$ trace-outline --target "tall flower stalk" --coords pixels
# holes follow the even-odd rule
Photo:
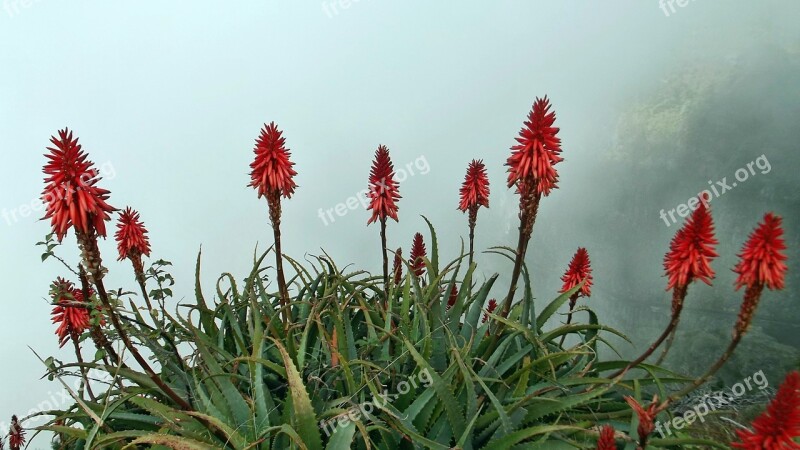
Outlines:
[[[460,200],[458,209],[468,213],[469,235],[469,265],[472,265],[474,257],[474,233],[476,224],[478,209],[482,206],[489,208],[489,182],[486,169],[482,160],[477,160],[473,159],[468,166],[463,183],[460,189]]]
[[[787,258],[785,254],[786,246],[783,236],[782,218],[771,213],[767,213],[751,234],[739,254],[740,260],[733,270],[738,276],[735,283],[736,291],[744,287],[745,291],[738,318],[733,330],[732,339],[727,349],[717,361],[708,370],[705,374],[680,391],[670,396],[669,401],[678,399],[689,393],[706,382],[725,364],[749,329],[763,291],[765,287],[771,290],[780,290],[784,288],[787,268],[785,262]]]
[[[591,264],[588,253],[585,248],[579,247],[576,251],[571,260],[565,273],[562,277],[563,286],[560,292],[563,293],[571,290],[583,282],[584,284],[574,293],[569,297],[569,310],[567,318],[566,325],[571,323],[574,308],[579,297],[590,297],[593,281]],[[563,334],[559,346],[563,344],[567,334]]]
[[[293,179],[297,173],[293,168],[294,163],[290,161],[291,152],[285,147],[285,139],[275,123],[272,122],[262,128],[254,149],[255,157],[251,165],[251,181],[249,185],[257,190],[259,198],[263,196],[267,199],[271,223],[273,231],[276,259],[276,268],[279,291],[279,298],[284,324],[288,323],[288,312],[289,296],[283,268],[281,241],[281,197],[290,198],[297,186]]]
[[[695,280],[699,280],[709,285],[716,274],[711,267],[711,261],[718,256],[715,249],[718,242],[714,235],[714,227],[713,220],[706,202],[700,202],[697,208],[687,220],[683,227],[677,231],[670,244],[670,248],[664,258],[664,268],[668,278],[667,291],[672,290],[672,296],[671,319],[664,331],[648,349],[624,368],[614,373],[609,377],[614,378],[644,361],[672,334],[678,325],[688,289],[689,284]]]
[[[544,99],[537,98],[516,140],[517,144],[510,148],[512,152],[505,165],[508,166],[508,187],[515,187],[520,196],[519,227],[519,236],[516,251],[516,257],[510,285],[501,313],[502,317],[506,317],[510,311],[519,278],[541,198],[548,195],[556,186],[558,175],[555,165],[564,159],[560,157],[561,149],[561,140],[557,136],[559,128],[554,126],[556,116],[554,111],[550,111],[551,105],[546,96]]]
[[[395,174],[393,164],[387,147],[380,144],[376,151],[373,163],[370,172],[368,183],[368,192],[369,204],[367,209],[372,211],[371,216],[368,220],[367,225],[377,221],[380,223],[380,228],[382,263],[382,269],[385,293],[388,301],[389,277],[386,230],[387,217],[397,222],[398,218],[397,214],[398,210],[397,201],[401,198],[398,188],[398,184],[394,178]]]
[[[77,241],[82,254],[82,264],[89,282],[93,283],[97,289],[97,293],[116,331],[126,347],[151,380],[171,399],[185,410],[192,410],[191,405],[184,399],[176,394],[155,372],[130,339],[110,301],[102,280],[107,270],[103,267],[97,240],[98,236],[106,237],[105,221],[111,220],[109,214],[115,210],[106,201],[110,192],[95,185],[102,179],[81,146],[68,129],[58,131],[58,137],[51,137],[51,142],[55,147],[48,147],[49,153],[45,155],[49,160],[43,168],[46,178],[42,198],[46,206],[45,219],[49,218],[54,232],[60,242],[70,228],[74,227]]]

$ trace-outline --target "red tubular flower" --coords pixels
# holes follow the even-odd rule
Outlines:
[[[570,262],[567,270],[561,279],[564,283],[561,292],[567,292],[579,284],[584,280],[586,281],[576,294],[587,297],[591,296],[591,287],[593,282],[592,271],[588,254],[585,248],[579,247]]]
[[[52,323],[59,324],[56,333],[59,339],[60,347],[63,347],[69,340],[73,336],[77,337],[90,327],[90,313],[88,307],[83,307],[75,304],[88,303],[84,296],[82,290],[75,288],[73,284],[59,277],[53,284],[51,288],[51,295],[55,304],[51,313],[52,317]]]
[[[400,283],[402,279],[402,248],[398,248],[395,253],[393,264],[393,268],[392,271],[394,275],[394,281],[396,285]]]
[[[489,316],[488,314],[490,314],[494,312],[497,306],[497,302],[496,299],[491,299],[488,304],[487,309],[486,307],[487,313],[486,312],[483,317],[482,322],[483,323],[484,323],[488,320]]]
[[[425,263],[423,259],[426,255],[426,248],[421,234],[417,232],[414,236],[410,256],[409,264],[415,275],[419,277],[423,275],[425,271]]]
[[[450,291],[448,300],[447,304],[447,308],[448,310],[454,306],[457,300],[458,295],[459,293],[457,288],[454,284],[452,288]]]
[[[631,396],[625,396],[626,401],[636,413],[639,420],[639,424],[637,430],[639,437],[639,445],[643,448],[645,447],[649,436],[655,429],[655,420],[658,413],[659,413],[657,396],[646,409],[641,405]]]
[[[558,174],[554,166],[563,160],[559,155],[561,151],[561,142],[557,135],[560,129],[553,126],[556,118],[555,112],[549,111],[551,106],[549,101],[546,97],[542,99],[537,98],[516,140],[519,143],[511,148],[512,152],[506,163],[508,167],[508,188],[519,182],[531,181],[536,183],[537,193],[547,196],[551,190],[557,187]]]
[[[718,243],[714,236],[714,227],[712,218],[705,202],[701,202],[682,228],[677,231],[670,244],[670,249],[664,259],[664,266],[668,279],[667,290],[673,289],[682,290],[694,279],[698,279],[710,285],[715,274],[710,265],[710,261],[719,255],[715,252],[715,247]]]
[[[8,434],[9,438],[8,442],[11,450],[20,450],[25,444],[26,440],[25,435],[25,431],[19,423],[16,415],[12,415],[11,424],[10,429]]]
[[[120,215],[117,225],[118,231],[114,234],[118,245],[119,261],[129,257],[134,257],[142,255],[146,256],[150,256],[150,246],[147,234],[148,233],[140,219],[139,213],[128,206]]]
[[[115,210],[107,202],[109,191],[96,186],[101,178],[79,143],[77,138],[73,138],[72,132],[65,128],[58,131],[58,137],[52,136],[50,140],[54,147],[47,147],[49,154],[44,155],[49,159],[42,170],[46,174],[45,185],[41,198],[46,205],[45,219],[50,219],[52,228],[59,241],[63,239],[70,227],[74,226],[77,230],[89,235],[92,228],[101,236],[106,236],[105,221],[110,219],[109,213]]]
[[[263,127],[254,149],[255,159],[250,165],[251,169],[251,181],[249,185],[257,189],[259,198],[266,195],[269,199],[271,193],[276,198],[279,194],[289,199],[297,186],[293,179],[297,172],[291,167],[295,164],[289,160],[291,153],[285,146],[285,139],[275,123],[271,122]]]
[[[482,160],[475,160],[473,159],[468,166],[464,181],[460,190],[460,201],[458,209],[463,212],[483,206],[489,208],[489,182],[486,169]]]
[[[794,370],[786,378],[784,382],[780,387],[775,397],[764,412],[752,424],[753,430],[736,430],[741,442],[733,444],[733,447],[751,450],[769,450],[800,449],[796,439],[800,436],[800,372]]]
[[[599,438],[597,444],[596,450],[616,450],[617,448],[615,440],[615,431],[612,425],[606,425],[601,429]]]
[[[764,285],[770,289],[775,290],[783,289],[785,274],[788,268],[784,262],[787,258],[783,251],[787,248],[783,240],[782,218],[767,212],[760,224],[750,235],[748,240],[744,245],[739,255],[740,261],[734,269],[738,276],[736,283],[737,290],[744,286],[751,287],[757,285]]]
[[[372,211],[372,215],[367,224],[369,224],[379,219],[384,220],[387,216],[398,222],[397,214],[398,208],[396,203],[401,197],[398,190],[398,184],[394,178],[394,171],[388,148],[381,144],[376,151],[374,161],[370,172],[369,181],[369,189],[368,196],[370,200],[368,207]]]

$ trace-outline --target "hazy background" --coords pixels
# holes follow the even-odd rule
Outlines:
[[[726,373],[733,378],[769,369],[773,380],[800,362],[797,293],[799,199],[800,5],[795,1],[693,1],[666,17],[657,0],[589,2],[563,1],[438,2],[361,0],[344,9],[339,2],[137,2],[129,5],[41,0],[0,2],[0,209],[0,269],[4,303],[0,355],[0,422],[14,414],[23,415],[60,391],[58,384],[39,379],[44,369],[27,346],[42,354],[70,359],[70,350],[59,351],[46,295],[50,281],[66,272],[56,261],[39,262],[41,251],[33,245],[49,231],[40,210],[23,214],[41,193],[43,156],[50,135],[68,125],[106,175],[102,185],[112,191],[111,205],[137,208],[150,231],[154,257],[173,261],[177,300],[192,295],[194,258],[202,244],[204,284],[210,289],[221,271],[246,276],[256,244],[265,249],[272,242],[266,203],[247,185],[254,140],[264,122],[275,121],[284,132],[298,172],[296,196],[284,203],[284,252],[299,258],[324,248],[339,262],[380,271],[378,227],[366,227],[368,214],[359,208],[325,225],[318,215],[365,188],[372,155],[378,144],[387,144],[397,167],[416,162],[413,174],[401,184],[400,223],[388,226],[389,245],[408,251],[413,233],[424,230],[423,213],[438,227],[443,257],[454,257],[466,232],[466,217],[456,210],[459,186],[468,161],[483,157],[492,182],[491,209],[479,212],[476,247],[515,243],[517,198],[504,186],[504,162],[535,97],[548,95],[554,103],[564,148],[560,188],[543,202],[529,253],[538,308],[560,288],[559,278],[577,245],[587,246],[596,270],[591,304],[605,321],[627,332],[642,345],[666,325],[669,306],[660,262],[677,225],[666,227],[658,213],[680,203],[763,154],[771,164],[771,172],[754,176],[712,203],[720,242],[716,288],[692,287],[676,351],[669,363],[680,370],[699,370],[697,362],[714,359],[729,336],[741,295],[732,291],[734,257],[752,227],[768,209],[785,216],[791,273],[786,292],[766,294],[753,331]],[[129,262],[117,263],[113,238],[102,243],[110,286],[134,287]],[[483,275],[511,270],[504,260],[489,254],[477,257]],[[73,264],[79,256],[71,233],[58,253]],[[505,277],[493,295],[502,296]],[[624,355],[637,349],[620,345]],[[31,447],[46,448],[46,438]]]

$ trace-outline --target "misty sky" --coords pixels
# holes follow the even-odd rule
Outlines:
[[[425,2],[421,1],[353,0],[346,9],[338,2],[100,2],[0,0],[0,166],[4,170],[0,192],[0,262],[4,308],[0,355],[0,422],[14,413],[22,416],[61,389],[54,383],[39,379],[44,370],[27,345],[44,356],[55,355],[69,361],[71,350],[59,351],[47,299],[49,282],[66,271],[52,259],[42,265],[36,244],[50,229],[39,211],[27,211],[41,192],[43,156],[50,135],[68,125],[106,177],[101,185],[111,191],[111,205],[136,208],[149,228],[154,257],[173,261],[177,299],[193,295],[193,262],[202,244],[204,284],[210,289],[221,271],[230,271],[240,278],[248,273],[254,248],[272,244],[266,205],[247,184],[254,140],[264,122],[275,121],[284,133],[298,172],[296,196],[284,203],[284,252],[297,258],[326,249],[342,266],[350,262],[378,272],[379,227],[366,225],[368,214],[359,207],[327,224],[318,216],[365,188],[372,156],[378,144],[388,145],[396,167],[408,173],[401,185],[400,223],[388,226],[389,246],[408,250],[413,233],[424,230],[423,213],[437,226],[444,260],[454,256],[466,231],[466,218],[457,210],[458,188],[469,160],[483,157],[491,177],[491,208],[480,212],[476,246],[514,244],[516,198],[504,187],[504,160],[535,97],[549,95],[557,114],[566,161],[560,165],[561,188],[546,199],[539,216],[596,201],[604,187],[581,184],[581,175],[592,172],[594,155],[605,150],[613,135],[620,109],[682,67],[705,58],[722,58],[748,46],[754,33],[798,48],[800,9],[796,1],[693,1],[666,16],[656,0],[588,2],[564,1]],[[129,262],[117,262],[113,238],[100,244],[110,274],[106,286],[135,289]],[[508,269],[500,259],[483,255],[477,258],[484,274]],[[74,265],[79,255],[71,232],[58,253]],[[561,268],[542,276],[545,286],[555,286]],[[570,259],[569,249],[551,256],[560,266]],[[571,249],[581,236],[565,236]],[[47,440],[37,440],[31,448],[45,448]]]

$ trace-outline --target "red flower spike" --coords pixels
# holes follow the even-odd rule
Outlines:
[[[459,293],[457,288],[454,284],[452,288],[450,291],[448,300],[447,304],[447,308],[448,310],[454,306],[457,300]]]
[[[664,259],[664,266],[668,280],[667,290],[678,288],[685,288],[693,279],[698,279],[710,285],[715,274],[710,265],[711,260],[719,255],[715,251],[715,247],[718,243],[714,236],[714,224],[706,203],[701,201],[697,208],[687,220],[683,227],[677,231],[670,244],[670,249]]]
[[[394,178],[394,171],[388,148],[380,144],[375,153],[375,158],[370,172],[368,197],[371,199],[367,209],[372,210],[372,215],[367,223],[369,224],[379,219],[384,220],[389,217],[398,222],[398,208],[396,203],[401,197],[398,190],[398,184]]]
[[[139,213],[128,206],[120,215],[117,225],[118,230],[115,234],[115,238],[118,244],[119,260],[140,255],[150,256],[150,246],[147,231],[140,219]]]
[[[250,165],[252,170],[250,174],[251,178],[250,186],[258,190],[258,197],[279,194],[289,199],[297,186],[293,179],[297,172],[291,167],[295,164],[289,160],[291,153],[285,146],[285,139],[275,123],[271,122],[263,127],[254,147],[255,159]]]
[[[610,425],[606,425],[601,429],[599,438],[597,444],[596,450],[616,450],[617,448],[615,438],[615,432],[614,428]]]
[[[394,282],[396,285],[401,283],[402,277],[402,248],[398,248],[395,253],[392,272],[394,276]]]
[[[647,408],[645,408],[641,405],[631,396],[624,396],[626,401],[637,414],[639,421],[637,432],[639,436],[639,444],[644,447],[646,445],[649,435],[654,431],[655,427],[654,423],[657,415],[660,412],[658,408],[658,400],[656,396]]]
[[[53,284],[51,290],[51,295],[55,304],[51,313],[52,317],[52,323],[59,325],[56,331],[61,348],[69,341],[69,339],[74,335],[78,336],[86,330],[90,328],[90,313],[88,307],[82,307],[75,304],[88,303],[84,297],[81,289],[75,288],[73,284],[59,277]],[[91,288],[89,294],[92,295]]]
[[[563,282],[562,293],[570,290],[579,284],[585,279],[586,281],[582,287],[577,292],[578,296],[590,297],[591,293],[591,287],[593,282],[592,271],[588,254],[585,248],[579,247],[570,262],[567,270],[561,279]]]
[[[784,252],[787,248],[783,240],[782,218],[767,212],[762,221],[750,235],[748,240],[744,245],[739,255],[740,261],[734,269],[738,276],[736,283],[737,290],[744,286],[751,287],[755,285],[765,285],[771,290],[784,289],[784,280],[787,269],[785,262],[787,258]]]
[[[496,299],[491,299],[488,304],[487,308],[487,313],[485,313],[483,317],[482,322],[483,323],[487,322],[489,315],[487,314],[490,314],[494,312],[497,306],[497,302]]]
[[[425,271],[425,263],[423,259],[426,255],[426,248],[421,234],[417,232],[414,236],[411,251],[409,263],[413,272],[418,277],[422,276]]]
[[[508,187],[527,181],[536,182],[537,193],[547,196],[551,190],[557,187],[558,173],[554,166],[563,160],[559,155],[561,151],[561,142],[557,135],[560,129],[553,126],[556,118],[555,112],[549,110],[551,106],[549,101],[546,97],[542,99],[537,98],[516,140],[519,144],[511,147],[512,153],[505,165],[509,167],[508,172]]]
[[[489,182],[486,169],[482,160],[475,160],[473,159],[468,166],[464,181],[460,190],[460,197],[459,210],[465,212],[473,208],[477,208],[481,206],[489,208]]]
[[[44,179],[45,185],[41,198],[46,207],[44,219],[50,219],[53,231],[60,242],[72,226],[86,234],[91,234],[89,229],[95,229],[100,236],[106,237],[105,221],[110,220],[109,213],[115,210],[107,203],[109,192],[96,186],[100,179],[99,172],[93,167],[94,163],[88,160],[77,138],[73,138],[72,132],[65,128],[58,131],[58,137],[52,136],[50,140],[54,147],[47,147],[49,153],[45,155],[49,161],[43,166],[43,172],[48,176]]]
[[[769,450],[800,449],[800,445],[796,440],[800,435],[800,372],[794,370],[787,377],[777,392],[776,396],[761,415],[753,421],[752,426],[753,430],[736,430],[741,442],[733,444],[733,447],[751,450]]]
[[[8,434],[9,440],[8,438],[9,445],[11,450],[20,450],[25,444],[26,440],[25,435],[25,431],[19,423],[17,416],[13,415],[11,420],[11,424],[10,429]]]

